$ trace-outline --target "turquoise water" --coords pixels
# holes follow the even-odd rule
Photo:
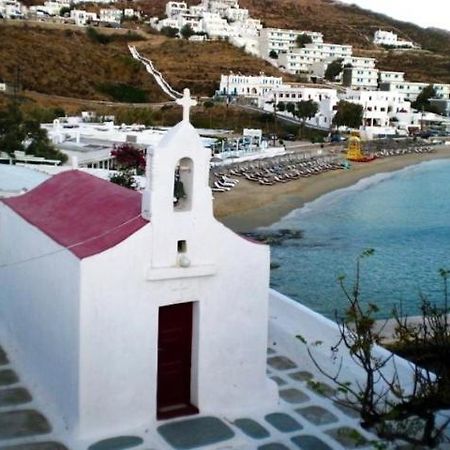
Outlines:
[[[422,293],[435,303],[443,302],[442,278],[437,274],[440,268],[450,269],[450,160],[425,162],[393,173],[379,174],[362,180],[352,187],[332,192],[293,212],[271,227],[275,229],[290,228],[304,230],[304,239],[285,241],[281,246],[272,248],[272,261],[279,263],[280,267],[272,271],[271,286],[328,317],[333,317],[336,310],[343,311],[347,303],[337,280],[340,275],[345,275],[347,284],[350,288],[354,282],[355,260],[362,251],[369,248],[375,249],[374,255],[363,260],[361,282],[363,298],[378,305],[380,309],[380,317],[388,317],[394,305],[402,304],[403,311],[411,316],[419,314],[419,298]]]

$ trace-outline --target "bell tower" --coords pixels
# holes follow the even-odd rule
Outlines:
[[[182,98],[175,100],[183,109],[183,120],[169,130],[157,146],[148,149],[146,170],[147,186],[142,198],[142,216],[151,222],[153,239],[151,263],[151,272],[157,269],[181,268],[185,269],[203,266],[212,264],[214,258],[208,243],[208,229],[214,220],[212,205],[212,195],[209,186],[209,173],[210,151],[203,146],[199,135],[190,122],[189,117],[190,108],[197,103],[191,98],[189,90],[185,89]]]

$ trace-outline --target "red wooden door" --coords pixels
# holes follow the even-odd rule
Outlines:
[[[162,419],[197,413],[198,409],[191,405],[191,361],[192,339],[192,303],[183,303],[159,308],[158,360],[157,387],[157,418]]]

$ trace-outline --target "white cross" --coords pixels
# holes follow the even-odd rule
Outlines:
[[[183,91],[183,97],[178,99],[176,99],[176,103],[182,106],[183,108],[183,121],[189,121],[189,116],[190,108],[196,105],[197,105],[197,101],[191,98],[190,94],[190,90],[186,87]]]

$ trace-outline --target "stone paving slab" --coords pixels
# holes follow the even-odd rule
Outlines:
[[[36,442],[36,443],[18,445],[10,446],[0,446],[0,450],[68,450],[66,446],[56,442],[39,442],[41,443]]]
[[[287,384],[288,383],[281,378],[277,376],[272,376],[271,379],[276,382],[276,383],[278,386],[282,386]]]
[[[334,406],[347,416],[351,418],[355,418],[356,419],[360,417],[360,414],[355,410],[338,402],[334,401],[333,404]]]
[[[26,389],[20,387],[18,388],[4,389],[0,390],[0,407],[13,406],[27,403],[31,401],[32,397]]]
[[[308,387],[312,390],[317,394],[326,397],[330,398],[336,395],[337,390],[325,383],[319,381],[309,380],[308,383]]]
[[[313,405],[303,408],[296,409],[297,414],[298,413],[307,420],[312,423],[316,425],[327,425],[338,421],[338,418],[333,414],[324,408],[322,407]]]
[[[265,416],[265,420],[278,430],[286,433],[295,431],[300,430],[303,428],[301,424],[292,417],[285,413],[280,413],[278,412],[276,413],[269,414]]]
[[[368,450],[369,441],[362,438],[370,435],[359,428],[357,419],[341,407],[333,403],[332,398],[335,392],[332,387],[315,380],[312,373],[304,370],[291,359],[274,349],[269,349],[267,371],[271,379],[278,383],[281,402],[270,414],[242,417],[232,422],[224,418],[200,416],[174,419],[164,422],[157,427],[157,433],[150,431],[148,438],[150,442],[144,441],[145,436],[119,436],[93,443],[87,450],[122,450],[135,448],[141,450],[185,450],[194,449],[223,450],[228,449],[265,450],[340,450],[355,448]],[[18,410],[16,405],[13,411],[0,412],[0,450],[68,450],[65,446],[57,442],[52,442],[55,438],[49,434],[44,442],[28,443],[29,439],[38,440],[40,435],[50,433],[52,429],[44,417],[32,408],[22,411]],[[18,377],[9,367],[2,367],[0,371],[0,400],[11,406],[32,397],[25,388],[10,386],[19,382]],[[0,363],[9,364],[8,357],[0,347]],[[9,446],[1,446],[1,442],[6,439],[15,439],[12,446],[8,440]]]
[[[143,439],[138,437],[132,436],[121,436],[117,437],[103,440],[89,446],[88,450],[123,450],[139,446],[143,443]]]
[[[272,356],[267,359],[267,363],[273,368],[277,369],[278,370],[286,370],[293,369],[297,367],[295,363],[291,360],[288,358],[284,356]]]
[[[262,439],[270,436],[270,433],[261,425],[253,419],[248,419],[245,418],[241,419],[237,419],[232,423],[239,428],[243,432],[248,436],[257,439]]]
[[[330,446],[315,436],[307,435],[303,435],[292,438],[291,440],[299,449],[304,450],[334,450]]]
[[[192,449],[225,441],[233,438],[235,434],[229,426],[219,419],[215,417],[199,417],[168,423],[158,427],[157,431],[170,445],[176,449]]]
[[[0,370],[0,386],[5,386],[17,383],[19,380],[17,375],[14,371],[9,369],[4,369],[6,370]]]
[[[284,389],[279,391],[279,394],[282,399],[289,403],[295,404],[299,403],[303,403],[309,401],[310,397],[303,392],[298,389],[294,388],[290,388],[288,389]]]
[[[263,445],[259,447],[258,446],[258,450],[290,450],[288,446],[287,448],[285,445],[278,443],[271,443]]]
[[[51,431],[51,427],[43,415],[34,410],[21,410],[19,411],[12,411],[0,413],[0,440],[5,439],[10,439],[20,437],[25,437],[49,433]]]
[[[347,427],[341,427],[328,430],[324,432],[334,439],[346,449],[352,449],[356,448],[363,447],[368,444],[368,440],[363,437],[359,431],[353,428]]]
[[[314,378],[312,374],[310,372],[304,371],[299,371],[292,373],[288,374],[288,376],[292,379],[296,381],[308,381]]]

